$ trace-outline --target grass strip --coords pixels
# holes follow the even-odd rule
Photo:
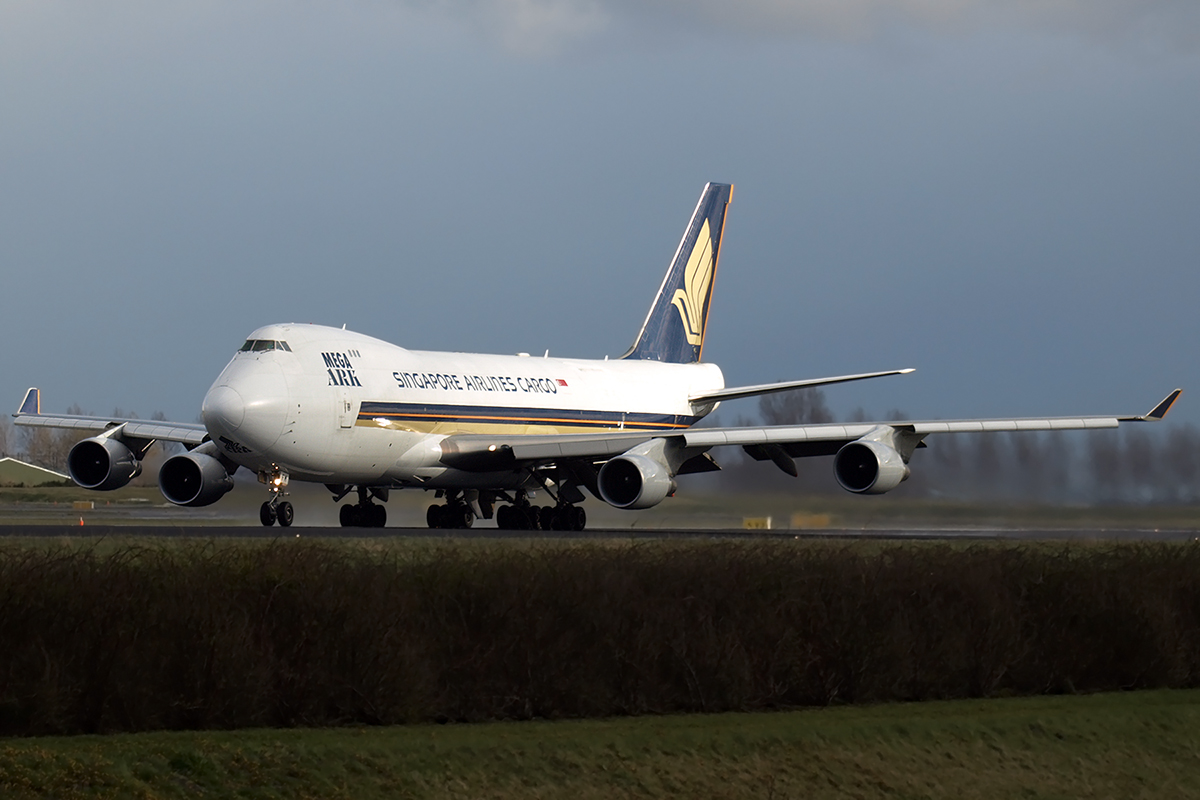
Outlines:
[[[1200,796],[1200,691],[1189,690],[845,707],[762,714],[734,714],[378,728],[180,732],[0,740],[0,796],[7,798],[149,798],[228,797],[250,798],[515,797],[802,797],[1111,798]]]

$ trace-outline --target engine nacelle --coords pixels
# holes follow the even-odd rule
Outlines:
[[[174,456],[165,461],[160,470],[158,480],[160,490],[166,499],[176,505],[195,507],[209,505],[217,501],[233,488],[234,482],[228,470],[218,459],[206,454],[195,451]]]
[[[602,499],[614,507],[629,509],[644,509],[658,504],[675,490],[675,484],[666,466],[644,455],[633,453],[627,453],[610,460],[599,470],[598,487]]]
[[[835,476],[840,486],[849,492],[863,494],[882,494],[895,488],[910,475],[910,471],[899,452],[882,442],[868,439],[860,439],[843,446],[835,456],[834,465]]]
[[[125,486],[134,478],[141,474],[142,464],[135,454],[123,443],[110,437],[96,437],[80,441],[70,449],[67,459],[68,471],[71,478],[76,484],[84,488],[103,491],[114,490]]]

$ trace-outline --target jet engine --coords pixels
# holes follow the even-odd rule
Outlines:
[[[176,505],[195,507],[209,505],[217,501],[233,488],[234,482],[230,472],[219,459],[198,450],[174,456],[164,462],[159,472],[158,482],[160,490],[166,499]]]
[[[72,446],[67,458],[68,472],[74,482],[84,488],[103,491],[114,490],[126,485],[143,471],[141,461],[125,444],[111,437],[102,436],[83,440]]]
[[[835,476],[840,486],[849,492],[863,494],[882,494],[895,488],[910,475],[910,470],[897,450],[882,442],[870,439],[860,439],[843,446],[835,456],[834,465]]]
[[[656,505],[675,490],[676,486],[666,466],[653,459],[639,453],[627,453],[610,460],[600,469],[598,476],[598,489],[603,500],[616,508],[643,509]]]

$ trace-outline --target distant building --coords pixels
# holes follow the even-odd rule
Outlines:
[[[10,485],[39,486],[70,481],[68,475],[11,458],[0,458],[0,485]]]

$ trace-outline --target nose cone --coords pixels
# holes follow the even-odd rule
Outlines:
[[[208,428],[217,426],[227,433],[235,433],[241,426],[245,417],[245,403],[238,391],[227,385],[221,385],[212,388],[205,397],[202,407],[202,415]]]
[[[286,421],[289,404],[287,384],[279,368],[257,363],[244,368],[226,370],[207,394],[202,405],[202,415],[206,428],[216,436],[225,436],[261,454],[272,446],[280,436]]]

